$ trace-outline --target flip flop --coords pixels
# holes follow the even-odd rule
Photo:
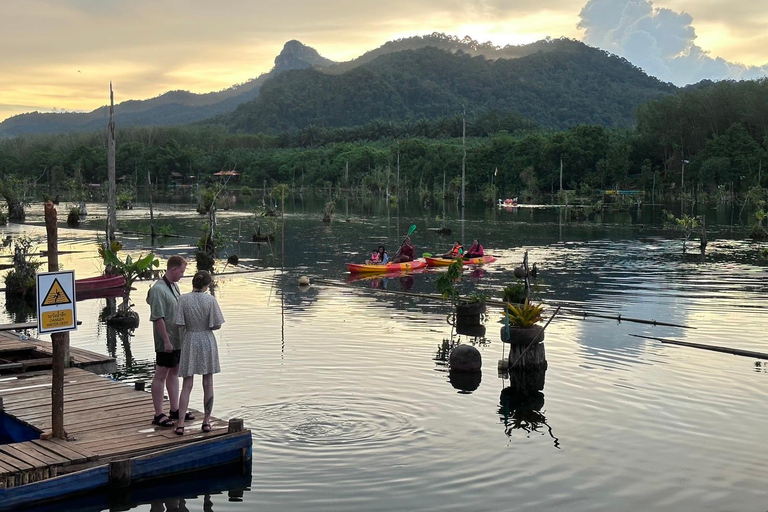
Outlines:
[[[175,424],[166,414],[162,413],[162,414],[154,416],[152,424],[157,425],[163,427],[171,427],[175,425]]]

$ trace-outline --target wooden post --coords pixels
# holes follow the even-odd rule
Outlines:
[[[233,418],[229,420],[228,427],[228,433],[233,433],[240,432],[244,430],[244,420],[239,418]]]
[[[156,236],[154,223],[153,202],[152,186],[150,173],[148,171],[147,176],[148,177],[149,193],[150,220],[151,238],[153,244]]]
[[[132,461],[129,459],[124,459],[110,462],[109,467],[109,486],[112,488],[125,488],[130,486],[132,477],[131,475]]]
[[[66,439],[66,433],[64,429],[63,411],[64,393],[63,387],[64,375],[64,370],[69,364],[69,332],[60,332],[51,334],[53,352],[51,401],[52,411],[52,436],[59,439]],[[44,206],[47,237],[48,259],[48,272],[59,271],[57,240],[57,212],[52,202],[48,200]]]
[[[114,100],[111,80],[110,82],[110,114],[108,126],[108,192],[109,196],[108,201],[107,236],[107,248],[115,240],[116,222],[116,189],[115,146]]]
[[[4,408],[3,401],[3,397],[0,397],[0,412],[3,412]]]
[[[701,240],[700,245],[701,249],[701,253],[704,254],[706,249],[707,244],[706,225],[706,216],[702,214],[701,233]]]
[[[136,381],[134,384],[134,386],[135,390],[140,391],[144,391],[145,389],[145,382],[143,381]]]

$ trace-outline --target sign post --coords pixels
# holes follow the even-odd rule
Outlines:
[[[53,437],[59,439],[67,439],[63,418],[64,400],[64,372],[70,361],[69,352],[69,330],[75,330],[77,323],[75,306],[76,300],[75,294],[74,271],[60,277],[44,277],[41,282],[40,276],[49,276],[53,274],[65,274],[59,272],[57,234],[57,212],[52,202],[47,200],[44,207],[48,252],[48,274],[39,274],[36,283],[36,297],[38,325],[39,332],[50,332],[53,351],[51,398],[51,420]]]
[[[56,272],[38,273],[36,276],[38,333],[45,334],[76,330],[77,326],[76,315],[75,278],[74,271],[60,271]]]

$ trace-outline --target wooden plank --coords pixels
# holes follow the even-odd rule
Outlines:
[[[33,483],[23,487],[0,489],[0,503],[8,510],[20,508],[37,502],[41,502],[64,497],[75,492],[81,492],[92,491],[99,488],[104,487],[108,484],[108,475],[107,466],[100,466],[42,481]]]
[[[36,446],[33,442],[24,442],[22,443],[14,443],[7,446],[12,446],[16,448],[20,451],[48,465],[55,465],[68,464],[72,461],[69,458],[53,454]]]
[[[59,445],[49,440],[34,440],[29,442],[31,444],[35,446],[39,451],[43,451],[49,453],[53,456],[59,457],[65,460],[65,461],[62,465],[76,464],[88,461],[88,457],[66,446]]]
[[[15,457],[14,455],[9,453],[2,449],[1,448],[5,445],[0,445],[0,459],[6,465],[10,466],[14,468],[18,471],[30,471],[34,469],[34,465],[28,463]]]
[[[75,442],[71,442],[57,439],[49,439],[41,442],[51,443],[59,447],[63,447],[68,449],[79,454],[81,457],[85,457],[86,460],[90,461],[94,460],[98,458],[98,454],[86,448],[79,445]],[[38,441],[32,441],[36,443]]]
[[[0,452],[4,453],[18,460],[23,462],[33,468],[37,468],[46,467],[45,463],[19,449],[12,445],[0,445]],[[14,461],[11,462],[15,465]]]

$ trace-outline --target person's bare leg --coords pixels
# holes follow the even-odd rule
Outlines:
[[[210,424],[210,418],[213,408],[214,399],[213,378],[213,374],[207,374],[203,376],[204,405],[204,413],[203,424]]]
[[[156,417],[163,414],[163,408],[164,390],[167,378],[170,368],[160,366],[156,366],[156,370],[151,385],[151,393]]]
[[[168,374],[165,382],[168,393],[170,404],[170,411],[176,411],[179,407],[179,379],[178,375],[179,371],[179,366],[177,365],[174,367],[168,369]]]
[[[194,383],[194,375],[189,377],[184,377],[183,380],[181,392],[179,399],[179,418],[177,421],[177,427],[184,427],[185,419],[191,393]]]

